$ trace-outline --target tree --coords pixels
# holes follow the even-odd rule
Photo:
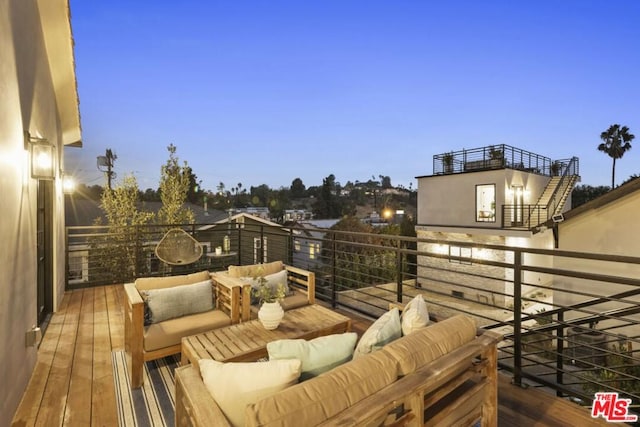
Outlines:
[[[572,207],[573,208],[577,207],[606,193],[611,189],[607,186],[601,186],[595,187],[588,185],[578,185],[573,189],[571,197]]]
[[[621,126],[618,124],[613,124],[605,131],[601,133],[600,137],[603,142],[598,145],[598,150],[603,152],[610,156],[613,160],[612,171],[612,182],[611,189],[615,188],[615,172],[616,160],[622,158],[625,152],[631,149],[631,142],[635,137],[633,134],[629,133],[629,128],[626,126]]]
[[[291,196],[293,199],[297,199],[302,198],[305,196],[305,192],[306,190],[305,186],[300,178],[295,178],[292,182],[291,187],[290,185]]]
[[[323,179],[323,184],[320,190],[317,201],[314,205],[313,211],[318,219],[337,218],[341,216],[342,212],[342,206],[340,200],[337,196],[337,186],[334,174],[330,174],[329,176]]]
[[[167,148],[169,152],[169,158],[166,163],[161,168],[160,195],[162,206],[158,213],[158,223],[163,224],[173,224],[194,223],[194,215],[192,211],[184,206],[189,188],[190,182],[190,169],[185,161],[181,167],[178,158],[175,154],[177,148],[171,143]]]
[[[143,268],[145,258],[142,252],[142,246],[140,240],[143,233],[139,232],[139,227],[150,223],[153,217],[152,213],[138,210],[139,194],[136,178],[130,175],[124,178],[121,184],[112,189],[106,188],[102,194],[101,207],[105,214],[108,230],[107,237],[96,238],[91,241],[92,247],[92,259],[99,265],[91,269],[103,272],[104,277],[114,282],[126,282],[138,276]]]

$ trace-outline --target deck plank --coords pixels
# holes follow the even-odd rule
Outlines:
[[[92,391],[93,373],[92,364],[94,349],[93,343],[94,337],[93,322],[94,324],[94,289],[85,289],[83,292],[82,304],[80,310],[79,320],[69,388],[69,393],[65,409],[64,422],[64,426],[83,425],[90,425],[91,419],[91,411],[87,411],[85,408],[91,407],[91,395]]]
[[[63,326],[53,359],[52,364],[35,423],[36,426],[62,426],[65,408],[67,401],[74,354],[78,325],[82,301],[83,293],[74,291],[71,295],[71,300],[65,313]]]
[[[115,389],[115,384],[113,378],[113,368],[111,354],[112,349],[111,342],[106,293],[107,289],[105,286],[98,289],[99,295],[95,300],[94,309],[94,349],[93,372],[93,389],[91,407],[91,425],[98,426],[106,426],[117,425],[118,422]]]
[[[124,312],[122,303],[124,296],[123,291],[123,287],[118,285],[111,285],[106,287],[106,296],[108,319],[110,335],[111,347],[112,351],[124,349]]]

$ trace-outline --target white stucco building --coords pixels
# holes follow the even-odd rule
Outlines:
[[[81,133],[69,7],[68,0],[0,0],[0,193],[3,199],[0,232],[3,247],[0,253],[0,358],[0,425],[9,425],[36,365],[37,353],[37,334],[32,332],[34,327],[46,325],[47,316],[61,303],[65,288],[64,201],[62,185],[64,146],[81,146]]]

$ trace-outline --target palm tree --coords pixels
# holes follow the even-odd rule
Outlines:
[[[629,128],[626,126],[621,126],[618,124],[613,124],[605,131],[601,133],[600,138],[605,142],[598,144],[598,150],[604,152],[613,159],[612,174],[612,184],[611,189],[614,189],[615,179],[615,170],[616,160],[622,158],[625,152],[631,149],[631,142],[635,137],[633,134],[629,133]]]

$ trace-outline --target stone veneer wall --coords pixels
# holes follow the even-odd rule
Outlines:
[[[418,281],[423,288],[451,295],[456,291],[464,294],[464,298],[492,304],[505,306],[513,300],[504,296],[513,294],[513,270],[500,267],[475,263],[467,264],[451,261],[447,258],[438,258],[427,256],[418,256]],[[417,229],[418,238],[439,240],[445,242],[460,242],[499,245],[505,245],[505,240],[503,236],[471,235],[460,233],[446,233],[421,230]],[[513,258],[511,253],[499,250],[472,248],[471,258],[503,262],[512,262]],[[450,246],[455,245],[418,242],[418,251],[443,255],[449,255]]]

